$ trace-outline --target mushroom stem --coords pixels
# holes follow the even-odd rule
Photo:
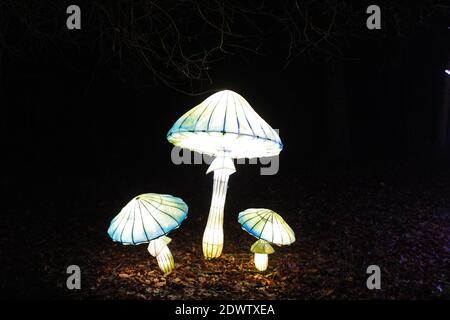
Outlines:
[[[165,276],[171,273],[174,268],[174,260],[170,250],[167,245],[171,240],[168,236],[163,236],[149,242],[148,251],[152,256],[156,257],[159,267],[164,273]]]
[[[164,272],[164,275],[167,275],[171,273],[174,268],[174,260],[170,250],[167,245],[166,247],[162,249],[158,255],[156,257],[158,264],[159,268]]]
[[[267,269],[268,263],[268,254],[260,253],[254,253],[254,262],[256,269],[258,269],[260,271],[264,271]]]
[[[272,254],[274,251],[273,247],[272,247],[268,241],[262,239],[258,239],[252,246],[250,250],[254,253],[254,263],[256,268],[260,271],[264,271],[267,269],[268,263],[268,254]]]
[[[211,259],[219,257],[221,255],[224,241],[223,226],[224,207],[226,196],[229,176],[236,171],[235,170],[233,162],[230,157],[218,156],[211,164],[207,172],[214,171],[214,178],[212,199],[207,224],[204,232],[202,244],[204,257],[207,259]]]

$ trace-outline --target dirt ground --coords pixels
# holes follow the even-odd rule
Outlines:
[[[110,221],[123,205],[125,197],[114,194],[110,199],[98,192],[99,199],[78,200],[61,203],[46,200],[28,207],[18,200],[17,206],[10,206],[1,226],[2,255],[1,272],[1,296],[13,298],[90,299],[378,299],[409,299],[450,298],[450,175],[447,170],[436,168],[415,171],[415,175],[409,175],[413,169],[409,168],[400,172],[395,169],[387,173],[365,172],[345,172],[321,175],[302,173],[288,177],[273,178],[270,186],[263,183],[261,187],[265,192],[256,197],[249,189],[253,177],[232,176],[225,212],[225,243],[223,255],[219,259],[204,261],[201,249],[202,232],[206,222],[211,183],[196,191],[180,186],[176,191],[184,190],[190,207],[189,217],[180,228],[169,235],[173,241],[169,246],[174,256],[176,267],[172,274],[164,277],[157,266],[156,260],[148,254],[145,245],[125,246],[111,242],[106,232]],[[260,203],[275,210],[284,216],[295,232],[297,241],[289,247],[275,247],[275,253],[269,256],[269,269],[261,274],[255,270],[249,249],[255,239],[241,229],[237,221],[237,212]],[[80,265],[82,273],[82,289],[70,291],[66,287],[66,267],[72,264]],[[366,268],[373,264],[379,265],[382,273],[382,290],[368,290],[366,286]],[[75,187],[88,189],[90,184],[82,181]]]

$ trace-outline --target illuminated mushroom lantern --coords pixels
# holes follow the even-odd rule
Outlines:
[[[254,259],[255,267],[260,271],[266,271],[268,264],[268,254],[274,253],[274,250],[270,243],[280,246],[285,245],[289,245],[295,241],[295,235],[293,231],[280,215],[271,210],[262,208],[260,209],[255,209],[251,208],[239,213],[238,221],[242,226],[243,229],[258,239],[251,247],[251,250],[254,254]]]
[[[174,259],[167,245],[172,241],[166,235],[171,231],[179,227],[186,217],[188,211],[188,207],[182,199],[169,195],[150,193],[146,193],[138,196],[132,199],[111,222],[108,232],[113,241],[121,243],[125,245],[136,245],[145,243],[149,243],[148,248],[149,253],[156,258],[159,266],[166,276],[174,269]]]
[[[243,97],[231,90],[223,90],[212,95],[179,118],[167,134],[167,140],[176,146],[215,157],[208,169],[207,173],[214,171],[213,194],[207,224],[204,232],[202,244],[205,258],[210,259],[220,257],[223,247],[223,224],[224,206],[228,184],[229,175],[233,174],[236,170],[232,159],[269,157],[278,155],[283,146],[279,136],[253,109]]]

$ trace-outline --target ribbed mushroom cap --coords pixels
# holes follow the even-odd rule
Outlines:
[[[238,221],[242,226],[243,229],[255,237],[280,246],[285,245],[289,245],[295,241],[295,235],[293,231],[280,215],[269,209],[261,208],[257,209],[251,208],[239,213]]]
[[[167,139],[176,146],[212,156],[225,153],[232,158],[249,158],[277,156],[283,147],[281,140],[277,132],[259,116],[242,96],[230,90],[223,90],[212,95],[179,118],[167,134]]]
[[[108,233],[112,240],[127,245],[133,245],[147,243],[151,241],[167,234],[174,229],[178,228],[187,216],[188,207],[182,199],[169,195],[150,193],[146,193],[138,196],[132,199],[111,222]]]
[[[270,243],[264,240],[259,239],[251,246],[250,251],[254,253],[265,254],[270,254],[274,253],[274,250]]]

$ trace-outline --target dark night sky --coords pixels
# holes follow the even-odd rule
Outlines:
[[[438,111],[442,103],[448,47],[445,41],[449,33],[440,24],[415,27],[407,37],[381,37],[373,35],[378,31],[366,31],[363,39],[354,42],[346,48],[343,63],[342,90],[337,94],[331,91],[334,70],[332,63],[322,58],[299,57],[285,69],[275,53],[262,56],[232,56],[214,66],[212,72],[213,82],[210,89],[229,88],[242,94],[262,117],[279,130],[285,145],[286,162],[334,162],[337,155],[352,160],[363,158],[404,156],[408,154],[432,153],[436,137]],[[114,169],[123,170],[127,165],[138,166],[151,162],[160,165],[166,163],[170,147],[164,136],[172,124],[180,115],[203,100],[207,95],[191,97],[167,88],[162,84],[154,85],[148,76],[137,80],[119,77],[114,64],[95,67],[95,54],[69,54],[66,61],[56,58],[51,50],[46,57],[32,61],[14,58],[6,54],[2,61],[3,131],[2,135],[7,146],[13,150],[14,163],[29,164],[31,158],[41,173],[48,169],[67,169],[89,175],[102,170]],[[348,149],[336,149],[333,145],[333,128],[334,114],[329,112],[329,105],[342,97],[346,104]],[[132,158],[129,153],[132,149],[136,150]],[[69,63],[79,68],[68,67]]]

